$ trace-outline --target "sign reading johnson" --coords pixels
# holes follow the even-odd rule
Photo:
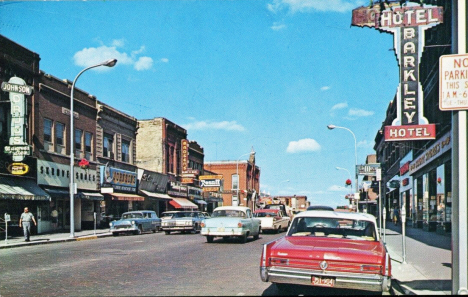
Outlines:
[[[115,190],[122,192],[136,193],[137,179],[137,174],[134,172],[124,170],[115,168],[106,165],[100,167],[100,179],[101,187],[111,187]]]
[[[374,1],[375,4],[367,7],[361,7],[353,10],[352,25],[361,27],[366,26],[375,28],[381,31],[389,32],[394,35],[394,47],[400,67],[400,82],[396,96],[397,114],[391,126],[385,126],[385,141],[435,139],[436,133],[435,124],[430,124],[423,114],[423,92],[419,77],[419,66],[425,42],[425,30],[443,22],[443,8],[430,5],[422,5],[416,2],[388,0],[384,1]]]

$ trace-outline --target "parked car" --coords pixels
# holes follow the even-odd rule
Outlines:
[[[156,212],[148,210],[143,210],[139,211],[132,211],[123,213],[120,220],[115,220],[110,223],[110,231],[115,237],[121,233],[132,233],[138,235],[144,232],[152,231],[154,233],[160,230],[161,224],[161,219],[157,216]]]
[[[282,231],[286,231],[289,226],[290,222],[290,217],[285,214],[282,210],[276,209],[259,209],[254,212],[254,217],[261,219],[261,228],[262,232],[269,231],[274,231],[278,233]]]
[[[201,229],[201,221],[207,218],[201,211],[169,211],[161,214],[162,221],[161,228],[168,236],[171,232],[178,231],[185,233],[186,232],[199,232]]]
[[[248,207],[234,206],[222,206],[214,209],[210,219],[204,220],[202,223],[201,235],[206,236],[207,243],[212,243],[215,237],[221,237],[225,239],[232,237],[240,238],[244,244],[249,236],[253,236],[254,239],[258,239],[261,231],[261,220],[253,217],[252,211]]]
[[[304,285],[385,292],[389,292],[391,287],[391,258],[379,236],[374,216],[366,213],[356,213],[314,210],[301,212],[295,216],[286,235],[263,246],[260,264],[260,276],[262,281],[275,283],[280,291],[285,291],[289,285]]]

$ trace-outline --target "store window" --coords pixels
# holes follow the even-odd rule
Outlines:
[[[445,165],[443,164],[437,168],[436,171],[436,187],[437,191],[436,195],[437,215],[437,221],[439,225],[443,226],[443,225],[445,221],[445,209],[446,205],[445,196],[445,169],[444,171]]]

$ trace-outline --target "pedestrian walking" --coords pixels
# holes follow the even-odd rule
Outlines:
[[[395,206],[393,210],[393,221],[396,227],[397,224],[398,226],[399,215],[399,211],[398,207]]]
[[[29,242],[30,241],[31,227],[31,223],[32,221],[36,227],[37,224],[33,214],[29,212],[29,211],[28,207],[25,207],[23,212],[20,217],[19,224],[19,228],[23,227],[23,229],[25,241]]]

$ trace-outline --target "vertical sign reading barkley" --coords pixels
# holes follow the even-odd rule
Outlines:
[[[386,1],[374,1],[375,5],[354,9],[353,14],[352,25],[373,27],[379,30],[389,32],[394,35],[394,46],[400,66],[400,82],[397,93],[397,116],[390,126],[385,126],[385,141],[435,139],[435,124],[429,124],[423,113],[423,93],[419,78],[419,66],[424,46],[424,33],[426,29],[437,25],[443,21],[443,8],[411,2],[400,3],[400,1],[390,0]]]
[[[30,155],[30,147],[26,141],[26,135],[25,124],[27,112],[27,106],[25,98],[25,95],[31,95],[32,91],[32,87],[27,86],[25,81],[18,77],[13,77],[7,83],[3,82],[1,86],[3,91],[9,92],[9,96],[11,107],[11,125],[9,142],[9,146],[5,146],[4,152],[12,155],[12,160],[15,162],[19,162],[23,161],[26,155]]]

